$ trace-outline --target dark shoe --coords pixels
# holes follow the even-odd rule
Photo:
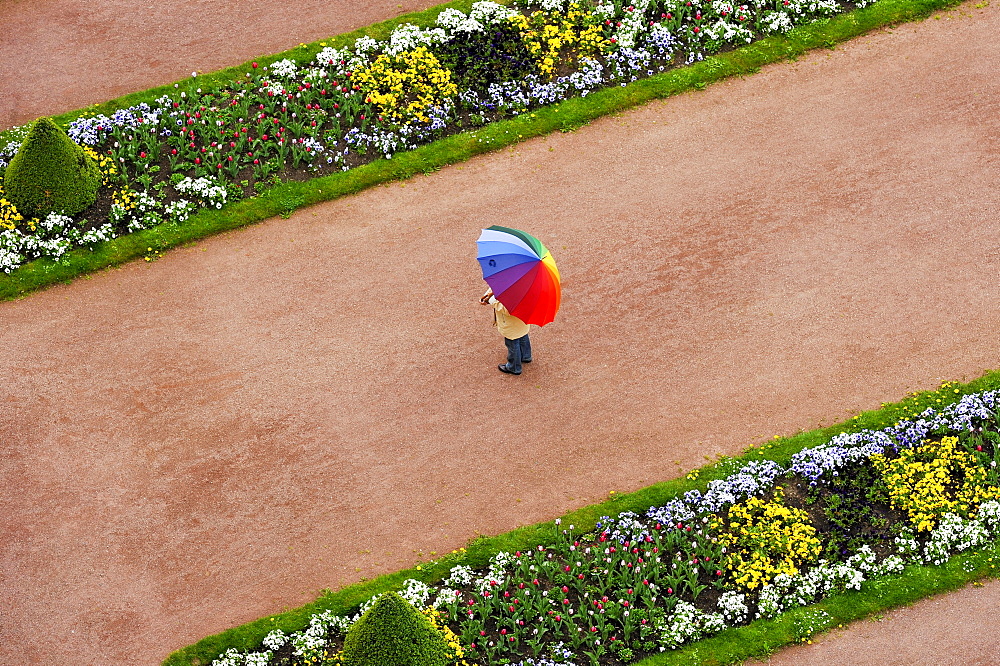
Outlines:
[[[497,366],[501,372],[509,374],[518,375],[522,373],[516,372],[509,368],[507,364],[501,364]]]
[[[531,363],[532,361],[531,357],[526,359],[522,359],[522,363]]]

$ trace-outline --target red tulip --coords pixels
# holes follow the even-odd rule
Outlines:
[[[254,69],[258,68],[258,63],[253,61],[252,66]]]
[[[195,158],[194,162],[196,165],[200,165],[201,163],[201,159],[199,158]]]

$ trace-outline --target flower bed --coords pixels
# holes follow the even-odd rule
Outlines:
[[[0,190],[0,268],[7,273],[37,257],[59,260],[74,246],[92,246],[104,240],[160,225],[183,225],[193,211],[252,196],[278,184],[348,170],[452,134],[611,86],[622,86],[727,49],[868,3],[838,3],[831,0],[789,0],[741,5],[723,0],[643,0],[586,5],[557,0],[531,0],[523,10],[486,1],[474,3],[469,15],[450,8],[440,12],[433,28],[399,25],[385,41],[362,36],[347,48],[322,47],[307,63],[283,59],[223,85],[184,91],[104,115],[76,118],[67,129],[73,141],[92,149],[102,162],[106,183],[94,205],[69,220],[55,212],[47,219],[27,220]],[[15,128],[0,147],[0,172],[19,147],[25,128]]]
[[[455,663],[551,666],[627,664],[752,621],[774,617],[834,593],[877,585],[913,564],[941,565],[953,554],[987,546],[1000,538],[1000,390],[967,395],[945,408],[927,408],[884,429],[841,434],[824,443],[795,453],[785,465],[766,459],[749,461],[727,476],[647,510],[602,517],[591,531],[558,522],[547,540],[524,550],[497,553],[484,568],[457,565],[432,586],[412,578],[403,582],[399,594],[449,628],[462,647]],[[344,633],[374,601],[374,597],[348,616],[327,611],[313,615],[304,631],[270,631],[259,650],[248,652],[232,649],[215,661],[216,666],[336,663]],[[817,608],[796,617],[796,636],[803,639],[834,624],[829,614]]]

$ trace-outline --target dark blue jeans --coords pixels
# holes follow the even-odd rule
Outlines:
[[[532,357],[529,335],[513,340],[504,338],[505,344],[507,348],[507,366],[513,373],[520,373],[522,370],[522,362],[530,362]]]

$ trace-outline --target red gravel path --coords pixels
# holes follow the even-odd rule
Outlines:
[[[399,184],[378,188],[178,250],[151,264],[135,263],[0,306],[2,497],[0,501],[0,663],[152,664],[202,636],[310,600],[315,594],[458,547],[476,533],[496,533],[659,480],[771,435],[811,428],[949,379],[970,379],[998,363],[1000,235],[1000,95],[996,75],[1000,10],[966,7],[943,18],[884,32],[729,82]],[[472,253],[479,228],[496,222],[530,229],[552,248],[564,277],[564,305],[558,321],[533,335],[537,360],[517,379],[496,372],[503,346],[476,300],[483,288]],[[938,622],[941,638],[918,654],[929,664],[957,655],[985,658],[986,642],[960,642],[947,614],[927,613],[927,624],[893,637],[918,646]],[[869,663],[864,641],[839,654],[841,663]],[[992,585],[969,591],[997,605],[1000,591]]]

